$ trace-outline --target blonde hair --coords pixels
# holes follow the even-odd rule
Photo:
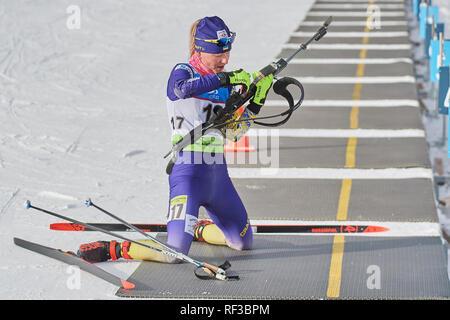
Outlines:
[[[197,19],[192,25],[190,31],[189,48],[190,52],[189,52],[190,54],[188,58],[192,57],[194,55],[195,51],[195,37],[197,29],[197,26],[201,19]]]

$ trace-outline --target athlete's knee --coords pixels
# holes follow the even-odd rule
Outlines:
[[[247,250],[251,250],[253,247],[253,238],[251,235],[244,238],[238,239],[237,241],[235,240],[228,240],[227,238],[227,243],[230,248],[240,251]]]
[[[175,257],[169,256],[167,255],[164,262],[170,264],[178,264],[183,262],[184,261],[180,259]]]
[[[235,250],[241,251],[246,250],[250,250],[252,249],[252,245],[242,244],[229,244],[229,247]]]

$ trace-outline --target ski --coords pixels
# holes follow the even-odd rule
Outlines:
[[[257,233],[319,233],[323,234],[330,233],[367,233],[384,232],[390,230],[387,228],[379,226],[365,225],[260,225],[256,227]]]
[[[97,231],[86,226],[73,223],[54,223],[49,225],[51,230],[66,231]],[[110,231],[123,232],[134,231],[133,229],[123,224],[117,223],[88,223],[90,225],[104,229]],[[167,232],[167,225],[163,224],[132,224],[143,232]]]
[[[47,247],[42,245],[18,238],[14,237],[14,242],[16,245],[26,249],[46,256],[70,265],[78,266],[80,269],[106,281],[114,285],[122,288],[128,290],[132,289],[136,286],[134,284],[110,273],[100,268],[95,265],[80,258],[71,253],[50,247]]]
[[[254,233],[330,233],[369,233],[384,232],[389,230],[388,228],[380,226],[366,225],[253,225],[252,227]],[[49,225],[51,230],[66,231],[95,231],[94,229],[90,229],[87,227],[73,223],[54,223]],[[109,231],[125,232],[136,231],[120,223],[89,223],[91,225],[105,229]],[[167,224],[134,224],[132,225],[144,232],[167,232]]]

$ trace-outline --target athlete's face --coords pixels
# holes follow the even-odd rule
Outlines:
[[[223,72],[225,65],[229,63],[228,62],[230,55],[230,51],[227,52],[218,54],[203,53],[205,52],[199,52],[199,55],[200,59],[205,66],[215,73]]]

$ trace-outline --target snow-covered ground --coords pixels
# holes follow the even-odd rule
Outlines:
[[[450,4],[448,0],[433,0],[432,3],[433,6],[438,6],[439,10],[438,16],[439,20],[439,22],[444,22],[445,24],[445,31],[446,37],[448,40],[450,33],[450,23],[449,25],[450,19]]]
[[[79,287],[72,269],[52,260],[13,246],[13,236],[68,250],[75,250],[81,242],[109,238],[97,233],[77,233],[49,231],[49,223],[63,221],[24,208],[25,201],[29,199],[33,204],[82,221],[112,221],[94,209],[85,207],[83,201],[89,198],[127,220],[134,222],[165,222],[168,197],[168,184],[163,155],[170,149],[170,134],[165,105],[165,85],[174,63],[186,61],[188,54],[188,33],[192,22],[205,16],[220,15],[237,35],[228,69],[240,67],[250,71],[259,69],[277,56],[282,45],[303,19],[314,0],[261,0],[256,2],[203,0],[134,1],[80,0],[0,1],[0,113],[0,256],[0,299],[112,299],[117,288],[82,272]],[[136,267],[136,262],[121,262],[101,265],[124,277]],[[80,9],[80,25],[76,24],[76,8]]]

